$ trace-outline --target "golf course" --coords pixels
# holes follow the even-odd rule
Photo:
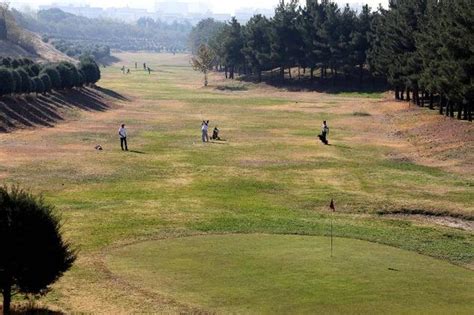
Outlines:
[[[474,305],[474,128],[470,122],[449,119],[425,108],[412,108],[408,103],[395,101],[390,91],[360,92],[276,87],[267,84],[225,79],[223,73],[209,73],[209,86],[203,87],[203,74],[193,71],[187,54],[115,53],[116,63],[101,69],[102,77],[97,85],[106,96],[100,109],[65,109],[61,120],[52,127],[22,128],[0,135],[0,181],[8,185],[16,184],[42,195],[62,215],[64,236],[78,251],[76,264],[52,287],[52,291],[37,302],[40,308],[67,313],[139,313],[296,314],[335,313],[472,314]],[[201,122],[208,119],[210,131],[217,125],[222,141],[201,142]],[[127,127],[129,152],[122,151],[117,131],[122,123]],[[329,122],[329,145],[324,145],[317,139],[323,120]],[[147,64],[153,71],[135,69],[134,64]],[[130,68],[132,73],[124,74],[120,68]],[[335,212],[328,206],[333,199]]]

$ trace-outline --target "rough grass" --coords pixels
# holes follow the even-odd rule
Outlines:
[[[397,126],[384,118],[394,112],[394,105],[377,98],[302,92],[288,92],[262,86],[250,86],[248,91],[229,93],[202,87],[202,76],[190,70],[187,57],[158,54],[119,54],[120,62],[104,70],[100,85],[127,97],[130,101],[116,101],[114,109],[102,112],[80,112],[75,119],[54,127],[0,135],[0,178],[3,183],[19,183],[43,194],[62,211],[65,221],[64,230],[68,238],[80,248],[80,258],[74,269],[57,284],[46,302],[67,312],[128,313],[133,311],[154,312],[179,312],[187,309],[184,301],[148,296],[146,292],[131,290],[128,281],[120,281],[108,272],[103,256],[110,248],[137,241],[203,233],[249,233],[327,235],[331,224],[327,206],[333,197],[337,210],[334,220],[334,234],[339,237],[359,239],[388,245],[427,255],[472,269],[474,258],[474,237],[472,232],[435,225],[377,216],[377,212],[401,209],[436,209],[448,214],[473,215],[473,169],[455,172],[447,168],[413,160],[399,160],[391,157],[417,150],[416,145],[389,135]],[[211,119],[211,127],[218,125],[226,142],[200,144],[200,121]],[[122,121],[128,125],[130,152],[124,154],[119,148],[117,130]],[[331,146],[323,146],[315,140],[323,119],[329,120]],[[155,71],[151,74],[134,68],[134,61],[148,63]],[[355,109],[372,114],[366,117],[352,116]],[[133,69],[130,75],[123,75],[119,70],[124,65]],[[222,77],[212,75],[210,84],[222,84]],[[105,148],[101,153],[93,149],[98,143]],[[407,288],[401,284],[397,289],[402,291]],[[465,268],[466,277],[473,272]]]

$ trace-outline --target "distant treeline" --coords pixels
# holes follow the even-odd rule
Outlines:
[[[34,15],[12,10],[14,17],[19,25],[33,32],[39,33],[53,39],[61,39],[85,47],[89,45],[101,45],[110,47],[112,49],[132,51],[146,50],[151,51],[165,51],[178,52],[187,50],[187,38],[192,28],[191,24],[184,22],[167,23],[149,18],[142,18],[134,24],[127,23],[116,20],[101,18],[88,18],[67,13],[59,9],[49,9],[40,11]]]
[[[472,104],[474,97],[474,57],[474,7],[471,0],[391,0],[388,9],[380,8],[374,12],[366,5],[359,13],[346,6],[342,8],[330,1],[306,0],[306,7],[300,7],[298,0],[280,1],[275,11],[275,16],[269,19],[261,15],[254,15],[246,25],[242,25],[234,18],[228,23],[221,23],[210,19],[201,21],[192,31],[189,39],[191,48],[194,54],[203,43],[214,53],[216,67],[224,70],[229,78],[233,79],[235,72],[256,75],[260,80],[263,72],[278,69],[279,77],[284,80],[286,71],[291,79],[291,69],[296,67],[309,70],[311,81],[316,79],[321,83],[330,80],[334,82],[338,78],[362,81],[376,77],[384,79],[394,88],[396,99],[412,101],[421,106],[438,107],[440,112],[453,117],[456,111],[459,119],[472,120]],[[368,72],[372,78],[363,77]]]
[[[78,59],[85,56],[91,56],[96,60],[100,60],[106,58],[110,56],[111,50],[109,46],[98,44],[83,43],[83,44],[66,40],[58,39],[60,40],[50,40],[49,36],[44,35],[42,38],[44,42],[50,42],[55,48],[69,56],[69,57],[78,58]]]
[[[79,88],[88,85],[94,84],[99,81],[101,76],[100,69],[92,58],[83,58],[77,67],[69,62],[65,62],[45,64],[36,63],[28,58],[16,59],[0,57],[0,96],[9,95],[17,95],[33,93],[40,94],[45,94],[55,90],[71,89],[75,87]]]

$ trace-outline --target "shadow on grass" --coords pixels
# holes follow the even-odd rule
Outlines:
[[[129,150],[130,153],[140,154],[144,155],[142,154],[147,154],[145,152],[141,151],[133,150]]]
[[[97,86],[93,88],[94,89],[106,95],[119,100],[124,101],[129,101],[131,100],[121,94],[116,92],[112,90],[107,89]]]
[[[26,307],[12,307],[11,312],[10,314],[15,315],[61,315],[66,314],[63,312],[50,310],[50,309],[43,307],[28,307],[24,306]],[[3,313],[2,307],[0,305],[0,314]]]
[[[317,77],[310,79],[307,75],[300,78],[296,77],[283,79],[275,73],[271,74],[267,72],[262,77],[262,82],[268,85],[286,90],[292,92],[316,92],[334,94],[354,93],[369,94],[386,92],[389,88],[385,80],[378,78],[371,77],[369,73],[365,73],[362,82],[357,76],[348,76],[350,77],[341,76],[334,78],[329,77],[324,79]],[[258,83],[258,78],[250,75],[245,75],[238,78],[241,81]]]
[[[40,127],[52,127],[57,123],[64,120],[64,111],[68,109],[79,109],[87,111],[97,111],[101,112],[109,109],[110,105],[107,92],[110,94],[115,92],[101,88],[97,89],[83,88],[81,89],[73,89],[65,91],[56,91],[47,95],[40,95],[36,96],[32,95],[0,98],[0,132],[9,132],[19,128]]]

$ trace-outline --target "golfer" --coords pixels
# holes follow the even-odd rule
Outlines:
[[[201,126],[202,134],[202,142],[209,142],[208,130],[209,120],[207,121],[203,121]]]
[[[318,136],[323,143],[327,145],[328,145],[328,142],[327,137],[329,133],[329,128],[326,121],[323,121],[322,129],[321,131],[321,135]]]
[[[120,129],[119,130],[118,134],[119,134],[121,146],[122,151],[128,151],[127,140],[127,131],[125,127],[125,124],[122,124]]]

